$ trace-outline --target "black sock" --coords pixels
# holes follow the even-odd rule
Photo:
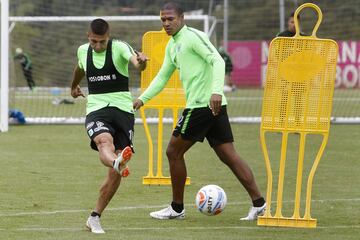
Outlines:
[[[265,203],[265,201],[263,197],[260,198],[253,201],[253,206],[256,207],[260,207],[264,205]]]
[[[180,204],[173,202],[172,201],[171,206],[175,212],[176,211],[177,213],[181,213],[182,212],[184,208],[184,204]]]
[[[92,211],[91,214],[92,217],[94,217],[98,216],[100,219],[101,216],[102,215],[94,211]]]

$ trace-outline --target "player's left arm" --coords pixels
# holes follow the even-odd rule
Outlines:
[[[149,60],[145,54],[141,52],[139,52],[135,50],[127,43],[123,41],[117,41],[114,43],[119,44],[119,45],[122,50],[121,49],[121,54],[123,58],[128,60],[135,68],[141,71],[143,71],[146,67],[146,61],[148,61]]]
[[[198,37],[194,38],[193,45],[193,50],[210,65],[212,66],[212,93],[210,101],[210,107],[214,115],[216,115],[220,112],[222,101],[223,88],[224,84],[225,72],[225,62],[216,49],[211,43],[207,37],[199,35]]]
[[[143,71],[146,67],[146,63],[149,59],[148,58],[144,53],[134,50],[134,51],[136,55],[134,55],[130,58],[130,62],[132,63],[135,68],[141,71]]]

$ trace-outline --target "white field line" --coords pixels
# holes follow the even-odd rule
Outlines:
[[[0,217],[11,217],[39,215],[48,215],[72,213],[88,212],[91,210],[87,209],[77,209],[69,210],[71,209],[67,210],[59,210],[49,211],[27,212],[22,212],[8,213],[4,212],[2,214],[0,211]],[[168,205],[140,205],[136,206],[128,206],[113,208],[107,208],[106,211],[118,211],[144,209],[152,209],[165,207]],[[351,199],[326,199],[312,200],[312,202],[326,203],[327,202],[356,202],[360,201],[360,198],[353,198]],[[226,204],[228,205],[249,205],[250,207],[250,202],[246,201],[248,202],[230,202]],[[283,203],[292,203],[295,201],[291,200],[293,201],[283,201]],[[195,206],[192,204],[185,204],[185,206]],[[276,201],[272,201],[272,203],[276,203]]]
[[[106,228],[106,230],[115,231],[161,231],[187,230],[217,230],[232,229],[251,230],[268,229],[270,228],[282,231],[300,230],[297,228],[286,228],[268,227],[252,226],[254,227],[248,226],[234,226],[200,227],[187,227],[183,226],[175,227],[171,227],[165,226],[167,227],[131,227],[111,228]],[[34,231],[55,232],[59,231],[62,232],[70,232],[87,231],[86,227],[82,228],[78,227],[79,228],[40,228],[35,227],[31,228],[26,228],[4,229],[0,229],[0,231]],[[334,225],[330,226],[317,226],[314,231],[323,229],[327,230],[328,229],[360,229],[360,225]]]

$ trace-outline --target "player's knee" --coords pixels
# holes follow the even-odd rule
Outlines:
[[[96,142],[97,147],[99,150],[103,148],[108,147],[113,145],[111,140],[108,136],[104,136],[101,135],[97,136],[94,140],[95,144]],[[114,150],[115,152],[115,149]]]
[[[172,147],[168,146],[166,150],[166,155],[169,160],[172,159],[174,155],[174,151]]]
[[[170,160],[168,161],[176,161],[178,159],[182,159],[182,153],[178,150],[175,148],[171,146],[168,146],[166,150],[166,154],[168,159]]]

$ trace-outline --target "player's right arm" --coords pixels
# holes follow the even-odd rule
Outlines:
[[[79,96],[85,97],[85,96],[81,90],[79,84],[84,76],[85,76],[85,73],[83,69],[79,68],[79,67],[77,64],[76,66],[73,73],[73,78],[71,86],[71,94],[73,98],[77,98]]]
[[[168,43],[166,50],[164,60],[162,65],[158,73],[149,86],[140,96],[138,99],[136,99],[133,105],[134,110],[137,110],[147,102],[161,92],[170,78],[176,67],[175,66],[171,61],[169,44]]]
[[[81,62],[80,59],[81,58],[80,53],[80,48],[79,48],[77,53],[78,57],[78,63],[75,67],[73,73],[73,77],[71,87],[71,95],[73,98],[77,98],[79,96],[85,97],[79,85],[81,81],[84,77],[85,76],[85,72]]]

